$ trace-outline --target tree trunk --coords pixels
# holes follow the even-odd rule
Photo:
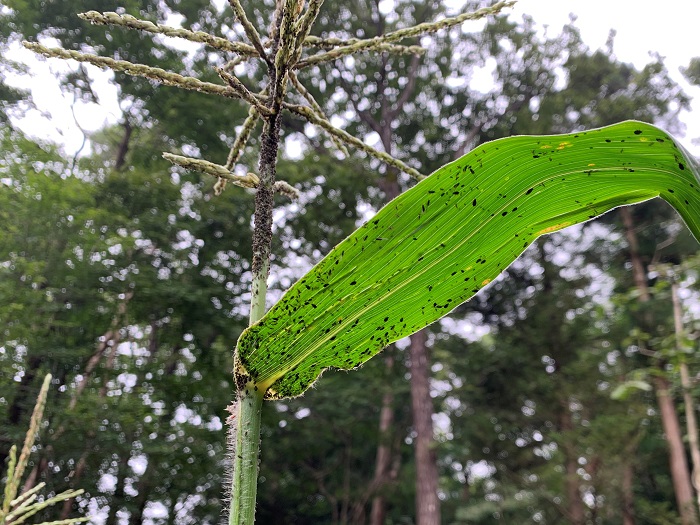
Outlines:
[[[634,468],[632,463],[626,460],[623,465],[622,478],[622,484],[621,488],[622,494],[622,525],[635,525],[633,484],[634,478]]]
[[[558,430],[561,434],[560,445],[563,455],[563,466],[565,471],[564,488],[566,507],[563,511],[569,525],[585,525],[585,511],[581,495],[581,479],[577,471],[579,467],[578,461],[579,455],[575,433],[575,425],[572,417],[570,405],[571,400],[567,390],[562,384],[564,380],[561,375],[560,365],[557,361],[552,379],[555,383],[551,387],[558,393],[557,398],[559,409],[557,416]],[[563,348],[561,329],[563,321],[563,312],[558,308],[550,308],[548,318],[551,328],[541,343],[545,352],[551,356],[557,356],[562,354]],[[547,258],[545,247],[545,242],[536,242],[536,247],[540,263],[543,268],[541,285],[543,297],[547,297],[547,303],[556,304],[557,299],[554,289],[554,281],[556,274]]]
[[[73,394],[68,408],[69,412],[74,410],[80,397],[90,381],[93,373],[104,356],[108,354],[106,366],[107,370],[113,370],[118,346],[121,338],[120,327],[125,318],[128,303],[133,296],[133,292],[126,292],[123,301],[119,304],[117,312],[113,319],[111,328],[101,338],[96,350],[88,360],[83,373],[83,377]],[[85,449],[81,455],[72,474],[69,485],[72,490],[78,485],[87,466],[90,448],[90,443],[94,437],[95,433],[92,429],[88,434],[88,441]],[[75,498],[68,498],[63,504],[60,519],[66,520],[75,507]],[[106,375],[103,380],[103,384],[99,392],[99,397],[104,398],[107,393],[107,379]],[[57,442],[67,429],[61,425],[52,439]]]
[[[655,376],[653,380],[655,388],[665,436],[669,449],[669,456],[672,479],[677,502],[683,525],[694,525],[698,524],[695,508],[693,494],[679,420],[670,392],[670,383],[662,369],[660,374]]]
[[[584,525],[585,521],[585,511],[581,497],[581,481],[577,471],[578,469],[578,456],[575,445],[572,443],[574,426],[567,400],[562,400],[561,412],[559,418],[559,429],[564,435],[562,441],[562,450],[564,454],[565,478],[564,482],[567,505],[566,513],[569,525]]]
[[[438,480],[437,461],[434,446],[432,417],[433,409],[432,399],[430,395],[430,369],[427,346],[427,336],[426,329],[411,335],[410,354],[411,390],[413,426],[416,436],[414,444],[416,467],[416,525],[440,525],[440,502],[438,496]]]
[[[386,482],[390,468],[391,460],[391,435],[394,419],[394,396],[390,386],[387,388],[382,397],[382,402],[379,421],[379,440],[375,463],[375,472],[371,485],[374,489],[379,491],[372,500],[370,516],[370,525],[383,525],[386,512],[386,503],[381,488]],[[394,358],[391,352],[394,348],[385,350],[389,352],[385,358],[387,373],[389,375],[393,374],[394,362]]]
[[[439,524],[439,501],[437,497],[437,471],[435,455],[431,445],[433,433],[432,424],[432,402],[429,389],[430,370],[425,347],[425,335],[422,334],[423,348],[410,358],[417,368],[411,370],[411,394],[413,406],[413,423],[417,436],[415,447],[415,454],[417,466],[416,493],[417,525]],[[398,96],[392,97],[388,92],[385,80],[390,71],[386,54],[382,59],[382,67],[376,81],[376,92],[380,107],[378,114],[362,109],[350,86],[345,85],[346,92],[360,120],[379,135],[384,151],[392,156],[394,147],[394,125],[403,108],[415,92],[421,59],[418,55],[413,56],[405,73],[406,84]],[[394,393],[388,390],[383,395],[380,416],[380,443],[377,450],[375,475],[370,488],[377,490],[390,478],[391,462],[390,432],[394,417]],[[390,166],[379,183],[387,202],[398,196],[401,192],[397,170]],[[385,518],[385,497],[380,491],[373,497],[369,525],[381,525]],[[383,34],[386,26],[385,16],[378,9],[377,3],[370,16],[377,35]],[[386,360],[389,372],[394,367],[393,356]]]
[[[698,441],[698,426],[695,414],[695,407],[691,392],[692,386],[687,365],[684,361],[680,365],[681,384],[682,384],[687,425],[688,439],[691,454],[692,466],[692,484],[695,490],[696,502],[700,510],[700,447]]]
[[[696,502],[700,509],[700,447],[698,443],[698,427],[695,412],[695,405],[692,396],[692,385],[687,365],[685,361],[685,356],[681,352],[679,355],[680,362],[679,367],[685,410],[688,441],[691,454],[692,464],[692,483],[695,490]],[[674,315],[674,321],[677,343],[677,350],[681,351],[683,333],[682,310],[680,299],[678,295],[678,285],[675,279],[672,283],[672,296]]]
[[[87,464],[88,453],[86,449],[83,453],[77,463],[74,471],[72,474],[70,488],[73,489],[79,482],[84,472]],[[67,520],[74,508],[75,498],[70,498],[64,501],[59,519],[62,521]]]
[[[387,387],[382,397],[382,403],[380,411],[379,432],[379,440],[375,463],[375,473],[370,486],[376,493],[372,500],[369,525],[383,525],[386,513],[386,500],[381,488],[388,481],[392,455],[391,438],[394,420],[394,394],[390,386]],[[379,181],[379,185],[384,193],[387,202],[398,196],[401,191],[396,170],[389,168],[384,178]],[[395,363],[394,354],[395,348],[393,345],[385,350],[385,361],[387,377],[393,375]],[[387,152],[392,150],[389,142]]]
[[[128,152],[133,129],[133,128],[127,116],[123,122],[124,134],[120,143],[117,149],[114,167],[116,171],[122,170],[125,166],[126,160],[126,156]]]
[[[24,369],[24,374],[20,379],[19,383],[16,389],[16,394],[7,411],[9,426],[17,426],[22,418],[23,414],[27,412],[28,408],[32,406],[31,398],[35,393],[32,389],[32,385],[41,365],[42,361],[41,357],[37,356],[31,356],[28,360],[27,365]]]
[[[585,521],[584,510],[580,493],[580,483],[577,471],[578,465],[575,457],[571,457],[567,454],[565,462],[566,475],[565,482],[565,490],[568,504],[567,513],[570,525],[584,525]]]
[[[138,494],[135,498],[135,509],[131,514],[129,518],[129,525],[142,525],[144,512],[149,500],[151,475],[153,470],[152,465],[153,461],[149,461],[143,474],[137,485]]]
[[[117,525],[118,521],[118,512],[124,499],[124,491],[128,467],[127,463],[128,459],[125,457],[121,457],[118,462],[116,477],[116,483],[115,490],[109,505],[109,512],[104,525]]]
[[[39,478],[48,470],[48,463],[47,456],[51,456],[52,449],[51,445],[49,445],[31,471],[21,489],[20,494],[23,494],[34,487],[38,482]]]
[[[350,478],[352,450],[352,438],[350,437],[345,443],[343,454],[343,485],[342,498],[340,503],[339,522],[342,525],[346,525],[350,522],[349,517],[352,511],[351,500],[351,483]]]
[[[423,346],[410,360],[418,368],[411,370],[411,394],[413,406],[413,423],[417,436],[415,447],[415,454],[417,466],[416,492],[417,525],[439,524],[439,501],[437,497],[437,469],[435,455],[431,445],[433,437],[432,420],[432,402],[429,389],[430,370],[424,343],[426,336],[422,334]],[[394,147],[394,125],[405,105],[415,93],[421,58],[414,54],[404,74],[407,82],[398,96],[393,96],[388,92],[385,80],[390,73],[388,57],[384,54],[380,71],[376,79],[376,96],[380,108],[377,115],[361,107],[350,86],[343,84],[352,105],[361,121],[379,135],[384,151],[392,156]],[[390,471],[391,455],[389,433],[393,420],[393,393],[388,390],[383,395],[380,417],[380,443],[378,447],[374,479],[371,486],[375,491],[385,483]],[[390,166],[379,183],[387,202],[401,194],[397,170]],[[373,497],[370,519],[370,525],[381,525],[385,520],[385,500],[381,492]],[[367,23],[374,25],[376,35],[382,35],[386,27],[386,19],[375,3]],[[393,368],[393,358],[387,358],[387,368]]]
[[[645,267],[639,252],[639,245],[634,227],[634,224],[631,212],[628,207],[621,207],[619,211],[624,227],[625,235],[628,243],[630,260],[632,267],[633,280],[640,293],[640,302],[648,302],[650,298],[647,281]]]
[[[655,374],[652,382],[655,389],[665,437],[668,445],[670,469],[674,490],[682,525],[697,525],[698,522],[693,493],[677,411],[670,394],[670,385],[663,362],[657,362],[658,374]],[[619,212],[623,222],[626,238],[628,242],[634,281],[640,293],[639,302],[649,302],[651,297],[648,288],[645,267],[639,252],[639,248],[631,212],[628,207],[622,207]],[[651,324],[651,319],[645,319],[648,328]]]

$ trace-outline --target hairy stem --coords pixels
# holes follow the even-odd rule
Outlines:
[[[237,426],[235,440],[233,482],[229,520],[229,525],[253,525],[255,518],[255,508],[257,489],[261,413],[263,398],[263,392],[258,391],[254,386],[248,385],[240,391],[235,413]]]
[[[263,398],[264,393],[249,378],[243,385],[237,378],[238,398],[235,409],[235,421],[236,425],[234,447],[233,474],[229,520],[229,525],[254,525],[255,515],[260,447],[260,428]],[[265,302],[267,290],[267,278],[269,271],[269,249],[268,258],[254,275],[251,291],[250,325],[256,322],[265,314]],[[256,231],[259,226],[256,214]]]
[[[235,378],[238,390],[238,400],[236,410],[236,426],[234,460],[234,468],[229,519],[229,525],[252,525],[254,521],[257,486],[260,437],[260,422],[264,392],[259,390],[253,378],[247,375],[236,357]],[[272,96],[271,114],[265,122],[262,133],[258,168],[260,181],[256,190],[254,219],[252,273],[250,324],[254,324],[264,315],[269,271],[272,234],[272,218],[276,177],[276,166],[279,147],[282,100]],[[271,93],[283,92],[286,75],[281,78],[275,77],[275,83],[270,90]],[[274,65],[269,69],[274,72]]]

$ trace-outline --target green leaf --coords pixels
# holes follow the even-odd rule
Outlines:
[[[238,385],[252,380],[271,399],[301,395],[325,368],[354,369],[391,343],[427,326],[476,294],[521,254],[538,236],[592,219],[616,207],[643,201],[660,196],[676,208],[696,237],[700,239],[700,165],[665,132],[642,122],[628,121],[616,125],[568,135],[511,137],[484,144],[460,159],[445,166],[386,205],[378,214],[337,246],[305,276],[295,284],[259,322],[246,330],[238,341],[236,372]]]
[[[640,380],[630,380],[632,381],[627,381],[617,386],[610,395],[611,399],[616,400],[626,400],[630,395],[636,391],[644,391],[646,392],[651,391],[652,387],[648,382]]]

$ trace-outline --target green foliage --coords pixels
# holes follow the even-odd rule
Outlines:
[[[40,491],[45,487],[45,483],[40,483],[19,494],[19,486],[28,462],[29,456],[36,442],[43,419],[44,410],[52,377],[49,373],[44,379],[31,418],[30,426],[20,455],[18,459],[16,446],[12,446],[10,452],[2,502],[0,506],[0,525],[12,523],[22,523],[40,511],[49,508],[69,499],[82,494],[82,490],[65,492],[47,497],[38,499]],[[45,525],[65,525],[88,522],[91,518],[84,517],[68,521],[58,521],[44,522]]]
[[[126,13],[161,24],[170,15],[183,15],[183,25],[196,25],[198,29],[218,33],[231,31],[215,7],[207,1],[165,2],[157,5],[148,0],[130,0],[116,4],[110,1],[13,0],[3,4],[8,7],[0,16],[0,36],[5,44],[22,38],[33,39],[48,35],[59,40],[65,48],[98,50],[103,55],[159,67],[184,74],[196,74],[204,81],[219,80],[212,66],[224,66],[224,57],[208,53],[202,48],[191,54],[175,49],[167,40],[151,34],[133,31],[122,28],[106,31],[104,27],[89,24],[77,17],[77,13],[91,10],[113,11],[118,7]],[[152,127],[156,122],[167,149],[184,144],[206,154],[208,158],[224,162],[234,135],[233,124],[243,120],[248,110],[239,104],[222,104],[219,100],[198,93],[171,88],[154,89],[150,81],[116,73],[114,81],[119,86],[119,95],[125,118],[137,126]],[[84,101],[95,100],[87,72],[81,67],[61,80],[62,85]],[[0,89],[0,95],[6,91],[10,102],[19,95],[3,85]],[[140,152],[159,157],[163,148],[144,149]],[[254,78],[258,73],[254,67],[245,72]]]
[[[225,452],[220,426],[231,396],[231,343],[244,327],[249,280],[251,196],[234,188],[214,199],[210,181],[193,174],[173,174],[160,158],[161,150],[180,152],[183,145],[221,163],[245,112],[239,106],[117,75],[121,105],[134,128],[124,166],[112,171],[125,128],[117,125],[90,136],[94,153],[73,169],[58,153],[16,135],[2,142],[0,201],[0,319],[1,323],[0,460],[23,435],[43,372],[52,370],[60,393],[47,408],[51,424],[34,466],[50,492],[82,487],[88,493],[74,502],[70,516],[83,515],[92,503],[116,524],[117,512],[131,523],[213,523],[219,521]],[[547,524],[563,520],[568,508],[561,468],[571,456],[587,460],[585,490],[600,495],[598,521],[620,523],[620,470],[627,459],[633,459],[635,507],[639,524],[678,523],[663,437],[652,396],[638,390],[623,403],[611,402],[608,392],[650,363],[636,350],[638,342],[669,338],[668,304],[660,291],[654,304],[641,308],[632,293],[626,253],[611,212],[589,230],[606,229],[605,238],[574,257],[589,262],[617,287],[612,308],[603,308],[581,279],[559,279],[559,274],[584,270],[572,263],[552,270],[554,289],[545,293],[541,277],[527,273],[544,261],[532,250],[471,302],[451,313],[455,322],[491,332],[478,343],[468,343],[434,325],[432,348],[436,411],[450,422],[436,443],[444,521],[528,523],[536,511]],[[542,38],[530,19],[517,24],[500,17],[475,36],[455,27],[419,63],[415,89],[392,121],[391,149],[427,173],[483,141],[518,134],[565,133],[635,116],[674,129],[668,103],[685,104],[660,61],[641,71],[616,61],[613,53],[588,51],[574,28]],[[415,470],[402,351],[392,350],[397,361],[390,375],[382,360],[372,360],[356,372],[327,374],[321,387],[266,413],[258,515],[262,523],[364,523],[374,495],[386,496],[388,524],[412,520]],[[279,200],[271,286],[276,295],[354,229],[367,210],[378,206],[383,167],[328,156],[324,135],[302,137],[309,149],[303,159],[280,162],[280,176],[303,190],[300,205]],[[68,49],[86,42],[102,53],[212,78],[211,64],[222,65],[221,59],[200,49],[190,56],[169,48],[163,38],[92,26],[74,17],[77,10],[116,9],[112,2],[11,1],[0,20],[4,43],[41,34],[57,36]],[[380,121],[400,98],[413,63],[411,56],[356,56],[357,74],[350,74],[342,61],[299,72],[329,114],[348,116],[347,129],[363,136],[375,131],[356,113],[353,102]],[[402,1],[395,15],[382,14],[373,2],[325,2],[315,34],[341,37],[369,36],[444,15],[444,4]],[[697,246],[664,203],[657,200],[633,208],[644,259],[652,262],[660,238],[677,240],[659,252],[662,260],[680,261]],[[169,10],[186,17],[182,24],[240,39],[212,4],[205,2],[121,2],[127,13],[163,23]],[[394,480],[370,492],[377,442],[391,439]],[[394,393],[392,436],[377,435],[378,401],[387,390]],[[494,63],[495,89],[485,94],[467,87],[473,68]],[[268,27],[272,2],[245,2],[245,9],[258,28]],[[64,81],[85,101],[90,95],[89,76],[81,69]],[[663,335],[633,328],[644,310],[652,310]],[[559,234],[540,243],[547,253],[572,251]],[[571,452],[541,456],[541,445],[576,445]],[[12,108],[20,95],[0,86],[0,104]],[[471,467],[483,460],[490,468],[487,479],[471,477]],[[621,452],[620,444],[637,436],[642,435],[638,451]],[[285,115],[288,134],[303,131],[303,122]],[[574,429],[562,432],[561,419],[571,405]],[[168,517],[146,518],[148,506],[163,506]],[[83,377],[87,383],[72,410],[68,407]],[[99,354],[101,339],[112,331],[118,335]],[[556,373],[545,372],[544,356],[554,359]],[[101,359],[94,373],[86,372],[93,355]],[[247,67],[243,75],[256,80],[261,71]],[[122,347],[109,366],[110,344]],[[132,467],[130,458],[147,465],[145,471]],[[245,155],[241,163],[251,169],[255,161]],[[105,487],[100,480],[112,477],[116,485]],[[40,515],[47,520],[57,518],[53,510]]]
[[[377,402],[386,391],[390,391],[399,399],[405,399],[408,394],[408,384],[396,371],[404,367],[398,364],[394,370],[388,370],[384,362],[378,359],[370,361],[354,374],[334,373],[324,377],[323,388],[311,389],[302,397],[277,403],[263,415],[263,439],[277,446],[263,448],[261,462],[258,519],[261,523],[280,524],[284,523],[315,524],[339,523],[345,515],[349,523],[367,523],[370,499],[378,492],[372,485],[377,443],[389,440],[397,455],[393,466],[402,476],[381,487],[380,493],[386,497],[388,510],[387,523],[403,523],[410,519],[413,507],[413,484],[404,480],[412,478],[412,449],[403,437],[410,428],[410,409],[405,402],[396,411],[393,435],[379,436],[377,421],[381,407]]]
[[[695,85],[700,85],[700,57],[694,57],[690,62],[689,66],[682,70],[688,81]]]
[[[646,381],[636,379],[634,380],[628,380],[618,385],[610,394],[612,399],[619,400],[625,400],[629,398],[629,396],[636,392],[641,391],[648,392],[652,390],[652,386]]]
[[[122,507],[135,516],[145,508],[149,494],[167,492],[166,503],[174,508],[188,498],[189,487],[201,486],[204,495],[182,520],[204,520],[220,512],[220,484],[213,480],[223,477],[221,428],[224,408],[230,401],[232,359],[226,341],[236,337],[244,324],[238,301],[251,237],[245,233],[252,207],[248,195],[230,192],[215,205],[196,177],[186,176],[181,182],[164,170],[164,162],[104,175],[98,167],[88,176],[69,175],[61,158],[14,134],[3,142],[1,209],[6,226],[0,238],[0,286],[3,339],[0,366],[7,372],[0,383],[0,414],[8,439],[18,440],[35,396],[37,376],[50,369],[64,389],[70,384],[70,395],[59,396],[48,411],[53,423],[37,461],[51,461],[62,475],[45,477],[48,490],[59,492],[67,486],[85,489],[88,494],[101,494],[100,477],[114,474],[120,484],[133,474],[127,462],[135,451],[148,467],[139,475],[137,489],[142,498],[131,498],[117,491],[98,500],[104,505],[108,496],[114,513]],[[84,475],[67,476],[83,463]],[[43,519],[55,518],[55,511],[44,511]],[[1,448],[0,453],[6,458],[10,449]]]
[[[641,122],[630,122],[570,135],[542,137],[514,137],[487,144],[441,169],[387,205],[381,212],[339,245],[307,275],[294,285],[260,322],[246,330],[239,341],[237,375],[249,375],[270,399],[300,395],[327,368],[351,369],[361,364],[387,345],[426,326],[471,297],[492,280],[537,237],[595,217],[614,208],[661,196],[676,207],[696,235],[700,238],[699,172],[694,159],[682,151],[668,134]]]

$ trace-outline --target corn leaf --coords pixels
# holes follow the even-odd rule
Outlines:
[[[640,202],[659,196],[667,201],[679,212],[695,236],[700,239],[700,164],[663,130],[641,122],[630,121],[586,132],[551,136],[516,136],[487,143],[440,169],[392,201],[334,249],[304,277],[298,281],[264,317],[240,336],[236,356],[236,374],[239,384],[251,381],[271,399],[300,395],[326,368],[351,369],[360,365],[391,343],[427,326],[476,294],[521,254],[539,236],[592,219],[616,207]]]

